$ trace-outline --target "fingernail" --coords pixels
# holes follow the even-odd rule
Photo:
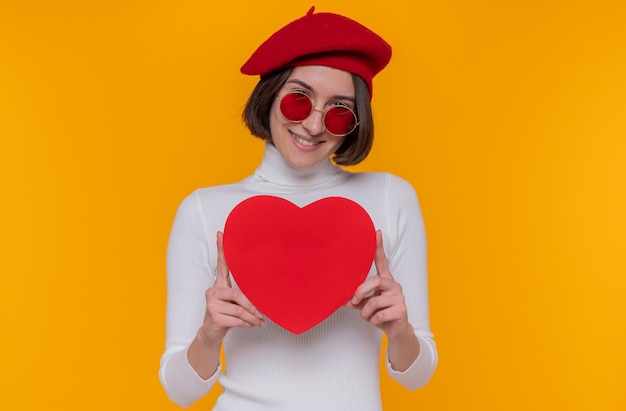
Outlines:
[[[254,314],[257,318],[262,319],[263,317],[263,316],[257,309]]]
[[[352,300],[351,301],[352,304],[354,305],[358,304],[358,300],[357,296],[353,296]]]
[[[263,318],[260,322],[260,326],[263,327],[267,326],[266,325],[265,319],[264,321]]]

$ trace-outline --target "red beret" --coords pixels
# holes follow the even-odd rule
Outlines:
[[[391,57],[391,46],[379,36],[359,23],[346,17],[331,13],[314,13],[313,6],[306,15],[288,24],[276,32],[263,43],[258,48],[241,68],[242,74],[255,75],[263,75],[287,66],[321,65],[339,69],[353,73],[363,78],[372,92],[372,78],[387,65]]]

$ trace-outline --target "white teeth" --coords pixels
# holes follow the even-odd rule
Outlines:
[[[298,142],[299,143],[302,145],[307,146],[313,146],[318,144],[320,142],[313,142],[306,140],[303,139],[297,136],[294,136]]]

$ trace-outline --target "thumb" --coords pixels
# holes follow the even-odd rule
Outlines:
[[[389,271],[388,264],[383,245],[382,232],[381,230],[376,230],[376,247],[374,261],[377,272],[381,277],[393,278]]]
[[[223,243],[223,233],[219,231],[217,233],[217,239],[216,241],[218,254],[217,257],[217,269],[215,285],[223,287],[231,287],[231,284],[229,274],[229,268],[226,261],[224,252]]]

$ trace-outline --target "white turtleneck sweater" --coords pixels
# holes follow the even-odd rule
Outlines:
[[[287,164],[273,145],[266,143],[264,159],[253,175],[238,183],[195,190],[181,203],[175,218],[167,251],[167,281],[168,287],[166,348],[161,360],[160,379],[169,397],[179,405],[188,406],[209,392],[217,381],[224,389],[213,409],[221,411],[298,410],[381,411],[379,364],[382,332],[361,319],[358,311],[342,307],[319,325],[299,335],[288,332],[266,318],[267,326],[262,328],[236,328],[229,330],[224,341],[225,363],[207,381],[199,377],[187,361],[186,352],[202,323],[205,311],[205,291],[214,283],[217,255],[215,236],[217,231],[222,231],[229,212],[244,199],[260,194],[282,197],[301,207],[325,197],[340,196],[356,201],[368,212],[376,228],[382,230],[385,249],[391,274],[402,286],[408,310],[408,317],[420,342],[420,355],[404,373],[393,370],[387,360],[387,371],[392,378],[409,389],[416,389],[428,382],[437,365],[437,352],[429,324],[426,248],[423,219],[415,192],[406,181],[387,173],[350,173],[326,161],[307,169],[294,169]],[[368,276],[377,275],[373,264]]]

